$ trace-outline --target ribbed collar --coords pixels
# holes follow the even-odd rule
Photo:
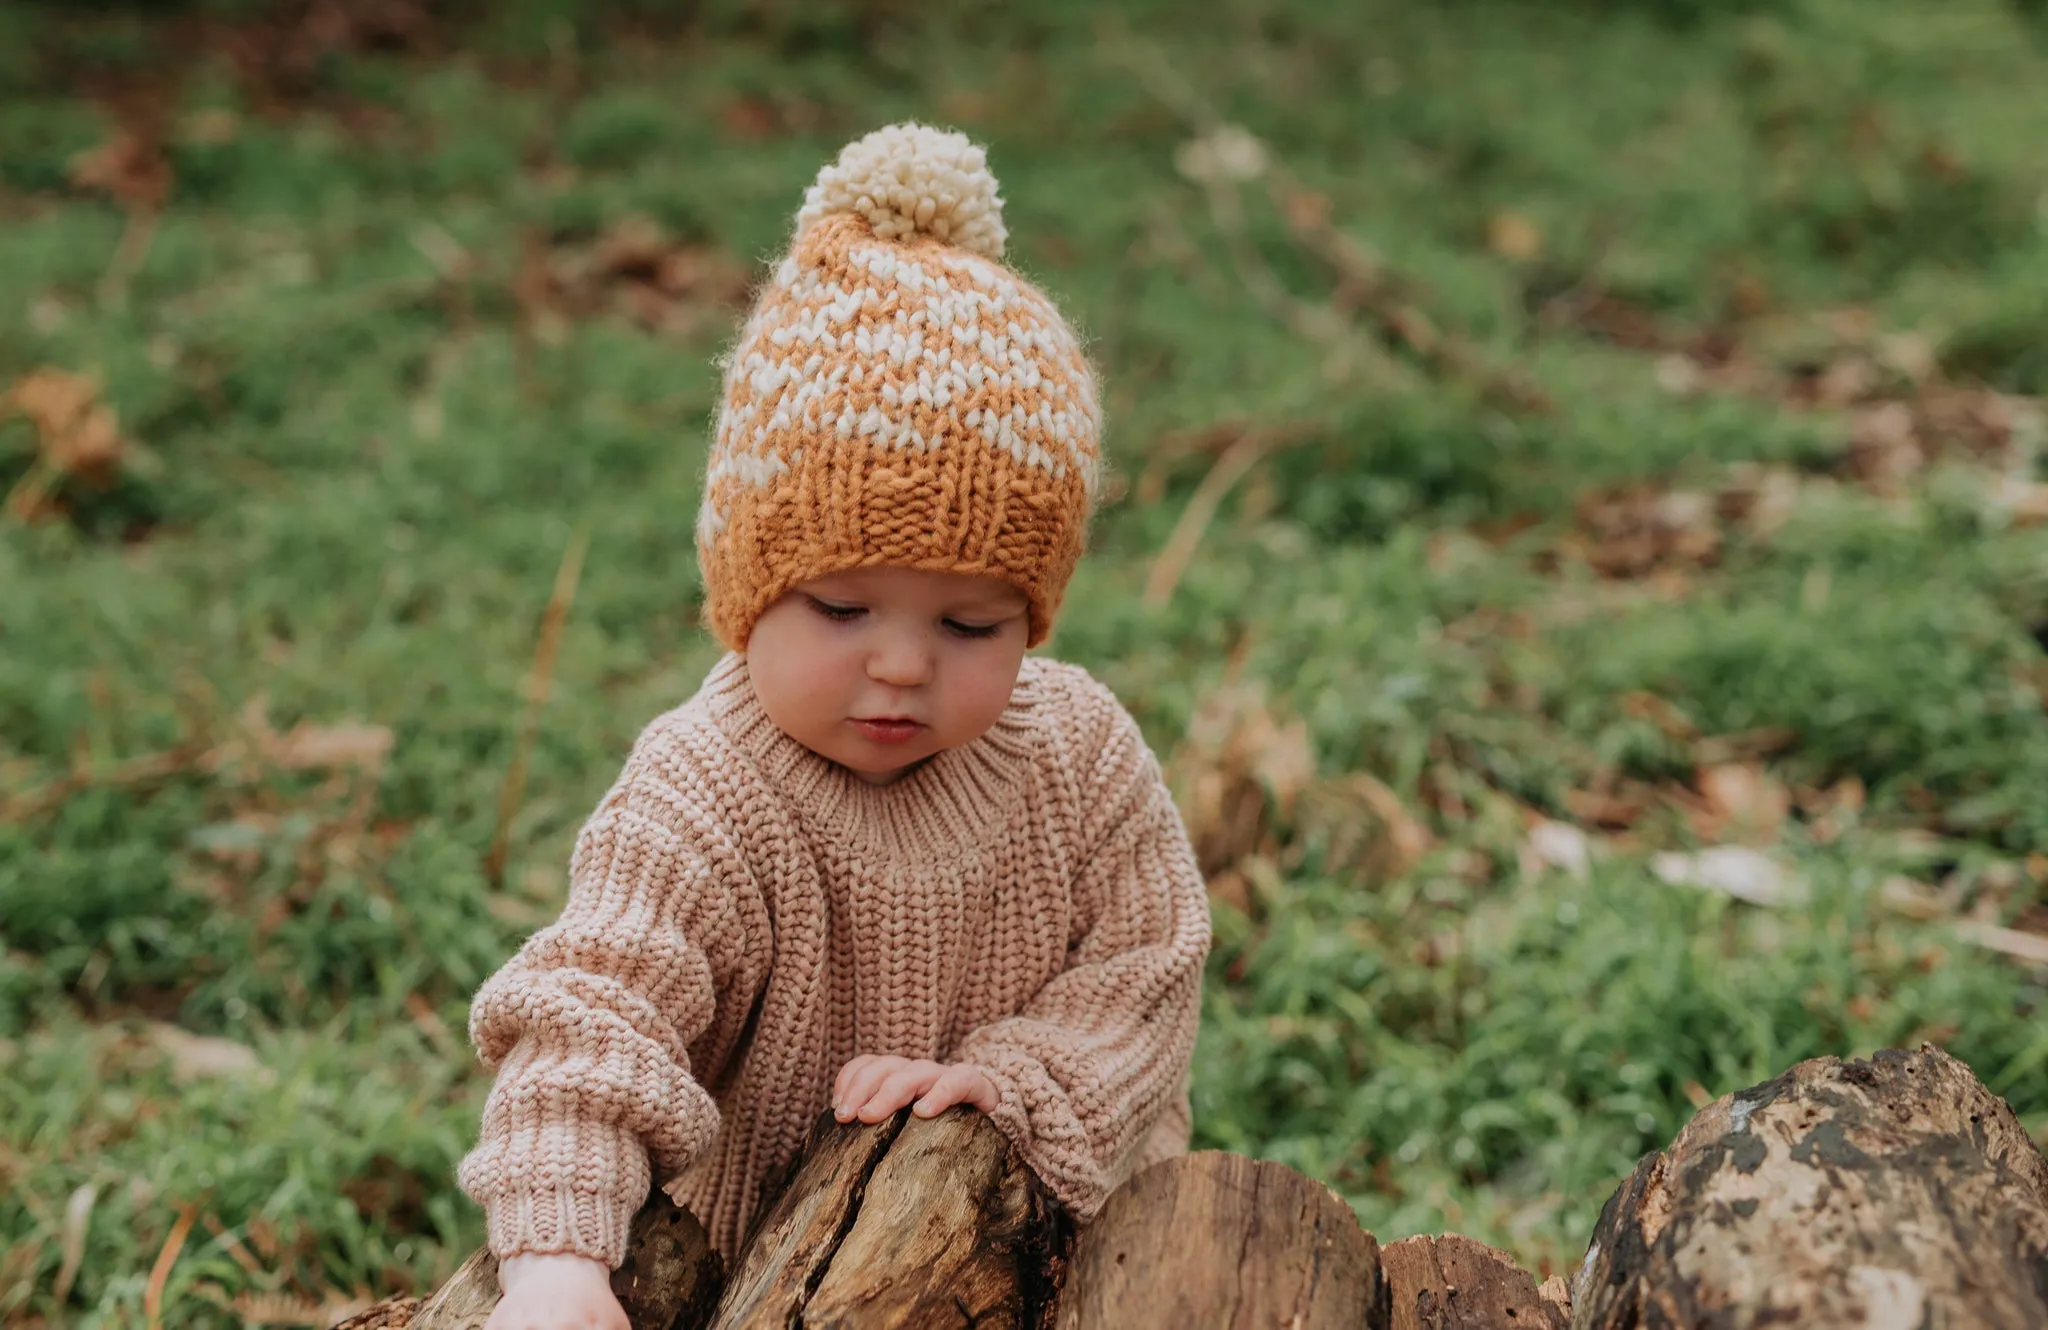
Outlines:
[[[969,743],[940,752],[894,782],[878,787],[805,747],[774,724],[758,699],[744,656],[729,652],[709,672],[698,694],[714,722],[740,750],[753,758],[762,775],[814,831],[902,854],[955,854],[1006,829],[1022,807],[1016,794],[1032,764],[1044,760],[1043,710],[1046,694],[1040,661],[1027,657],[1008,707],[989,730]]]

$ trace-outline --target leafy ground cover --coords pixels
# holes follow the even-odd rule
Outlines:
[[[215,3],[0,7],[0,1315],[13,1325],[324,1325],[356,1300],[434,1283],[481,1235],[452,1178],[486,1088],[461,1035],[468,994],[559,901],[568,844],[641,722],[689,692],[715,653],[696,621],[689,529],[722,342],[816,166],[855,133],[904,116],[961,125],[991,146],[1020,265],[1063,299],[1105,373],[1117,487],[1053,648],[1114,684],[1167,758],[1215,885],[1218,937],[1196,1079],[1199,1142],[1284,1160],[1331,1182],[1382,1238],[1450,1229],[1504,1245],[1544,1272],[1570,1268],[1611,1185],[1701,1104],[1807,1056],[1939,1040],[2048,1134],[2048,660],[2048,499],[2040,459],[2048,378],[2048,34],[2027,4],[1799,0],[1738,5],[1229,2],[1197,24],[1168,4],[990,6],[509,3],[478,15],[414,1],[284,5]]]

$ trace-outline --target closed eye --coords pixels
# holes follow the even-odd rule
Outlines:
[[[995,637],[1003,627],[1002,623],[979,625],[966,623],[949,619],[944,621],[945,627],[956,635],[967,639],[985,639]]]
[[[865,608],[857,605],[844,605],[826,601],[814,596],[806,596],[807,601],[815,612],[834,622],[853,622],[866,613]]]

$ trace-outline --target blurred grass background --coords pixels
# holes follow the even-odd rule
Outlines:
[[[482,1235],[452,1176],[487,1088],[462,1037],[468,994],[560,902],[568,844],[644,720],[688,694],[716,652],[697,624],[690,528],[722,344],[816,169],[852,136],[901,117],[959,126],[990,147],[1020,267],[1062,300],[1103,371],[1117,484],[1053,647],[1117,687],[1167,760],[1215,887],[1218,938],[1196,1075],[1198,1142],[1283,1160],[1332,1183],[1381,1239],[1453,1229],[1568,1271],[1612,1185],[1704,1102],[1809,1057],[1938,1040],[2048,1134],[2047,498],[2040,456],[2048,356],[2048,33],[2037,5],[1993,0],[1323,4],[1320,0],[912,5],[903,0],[51,3],[0,3],[0,1125],[0,1318],[12,1326],[323,1325],[372,1295],[431,1287]]]

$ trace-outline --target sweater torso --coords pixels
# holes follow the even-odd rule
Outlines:
[[[791,1162],[812,1122],[829,1107],[830,1086],[840,1067],[862,1053],[946,1061],[967,1033],[1019,1011],[1063,966],[1075,916],[1068,891],[1082,821],[1073,783],[1059,760],[1045,695],[1066,681],[1046,676],[1070,667],[1028,659],[1010,706],[990,731],[968,745],[940,753],[889,786],[874,786],[806,749],[770,722],[746,678],[744,659],[730,655],[713,670],[699,694],[664,721],[692,729],[729,764],[745,793],[726,810],[748,829],[735,837],[746,872],[766,909],[774,956],[756,995],[747,1038],[723,1038],[722,1020],[691,1051],[691,1063],[719,1103],[724,1123],[716,1149],[697,1160],[673,1190],[696,1213],[725,1217],[754,1211],[750,1190]]]
[[[651,722],[578,839],[562,917],[533,936],[478,993],[469,1018],[473,1042],[498,1075],[460,1181],[485,1208],[493,1252],[576,1251],[618,1262],[631,1216],[654,1179],[705,1222],[718,1249],[735,1254],[771,1180],[786,1176],[841,1067],[861,1053],[968,1063],[985,1071],[1000,1098],[990,1115],[1061,1202],[1085,1217],[1132,1168],[1186,1147],[1187,1081],[1209,935],[1206,894],[1183,827],[1137,726],[1102,686],[1073,665],[1027,659],[1007,710],[987,732],[879,788],[804,748],[768,720],[739,655],[725,657],[689,701]]]

